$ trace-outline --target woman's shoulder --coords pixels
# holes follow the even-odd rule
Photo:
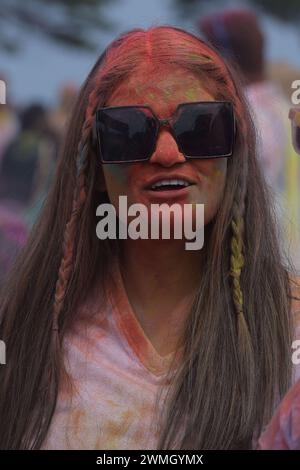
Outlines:
[[[271,449],[275,450],[283,449],[287,450],[298,449],[300,448],[300,422],[299,418],[300,408],[300,379],[288,392],[277,409],[271,421],[263,433],[259,440],[259,449]]]
[[[299,419],[300,403],[300,344],[293,342],[293,351],[292,355],[293,369],[293,373],[292,386],[283,399],[273,416],[271,421],[262,435],[259,440],[259,449],[299,449],[300,441],[300,423]],[[293,339],[300,342],[300,276],[289,274],[291,303],[291,312],[294,330],[293,333]]]
[[[292,329],[293,327],[292,336],[291,355],[293,364],[292,383],[293,384],[300,379],[300,277],[295,275],[290,277],[290,285],[291,307],[291,311]]]

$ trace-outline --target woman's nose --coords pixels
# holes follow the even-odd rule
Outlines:
[[[177,163],[182,163],[186,161],[185,157],[180,151],[176,142],[172,134],[168,130],[162,129],[159,133],[156,144],[156,148],[150,159],[150,163],[158,163],[164,166],[169,167]]]

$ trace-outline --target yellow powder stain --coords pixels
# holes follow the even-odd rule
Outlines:
[[[190,101],[196,101],[197,99],[197,95],[198,97],[199,89],[198,91],[195,89],[190,89],[185,92],[185,94],[186,98]]]
[[[73,433],[79,435],[81,431],[81,426],[82,422],[85,417],[85,412],[81,409],[77,409],[79,410],[76,410],[71,414],[70,423]]]
[[[114,407],[118,407],[119,405],[114,402],[115,401],[110,400],[106,400],[106,403],[111,406]]]
[[[165,96],[168,97],[172,96],[173,94],[172,90],[168,89],[165,89],[164,92]]]
[[[216,168],[213,174],[213,177],[217,178],[221,176],[223,173],[220,169]]]
[[[102,449],[109,450],[118,450],[120,447],[120,440],[127,432],[130,426],[132,419],[133,413],[129,411],[124,411],[126,412],[121,413],[119,417],[115,417],[115,420],[110,420],[105,423],[105,427],[102,427],[101,434],[97,439],[95,443],[95,449],[102,450]]]

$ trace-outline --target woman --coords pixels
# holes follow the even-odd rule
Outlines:
[[[146,31],[134,30],[114,41],[96,63],[80,92],[67,133],[53,189],[40,219],[8,285],[2,304],[1,338],[7,343],[7,365],[1,369],[0,448],[65,448],[130,449],[139,448],[226,449],[249,448],[291,382],[290,350],[292,338],[291,295],[289,276],[281,262],[276,233],[265,185],[257,164],[252,125],[236,79],[219,55],[199,39],[179,28],[155,27]],[[111,202],[116,208],[120,194],[127,196],[128,203],[142,203],[148,208],[156,202],[205,204],[205,244],[201,251],[186,251],[184,240],[98,239],[95,232],[97,222],[96,209],[100,203]],[[153,185],[167,179],[168,188],[160,189]],[[193,126],[202,135],[201,146]],[[100,146],[94,145],[96,135]]]

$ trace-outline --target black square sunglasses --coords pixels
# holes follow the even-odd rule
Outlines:
[[[167,119],[159,119],[149,106],[132,106],[100,107],[96,112],[95,131],[99,149],[101,163],[131,163],[149,160],[155,150],[158,134],[162,127],[168,128],[175,140],[181,153],[188,159],[206,159],[232,156],[235,136],[235,118],[232,103],[224,101],[213,101],[209,102],[180,103],[173,115]]]

